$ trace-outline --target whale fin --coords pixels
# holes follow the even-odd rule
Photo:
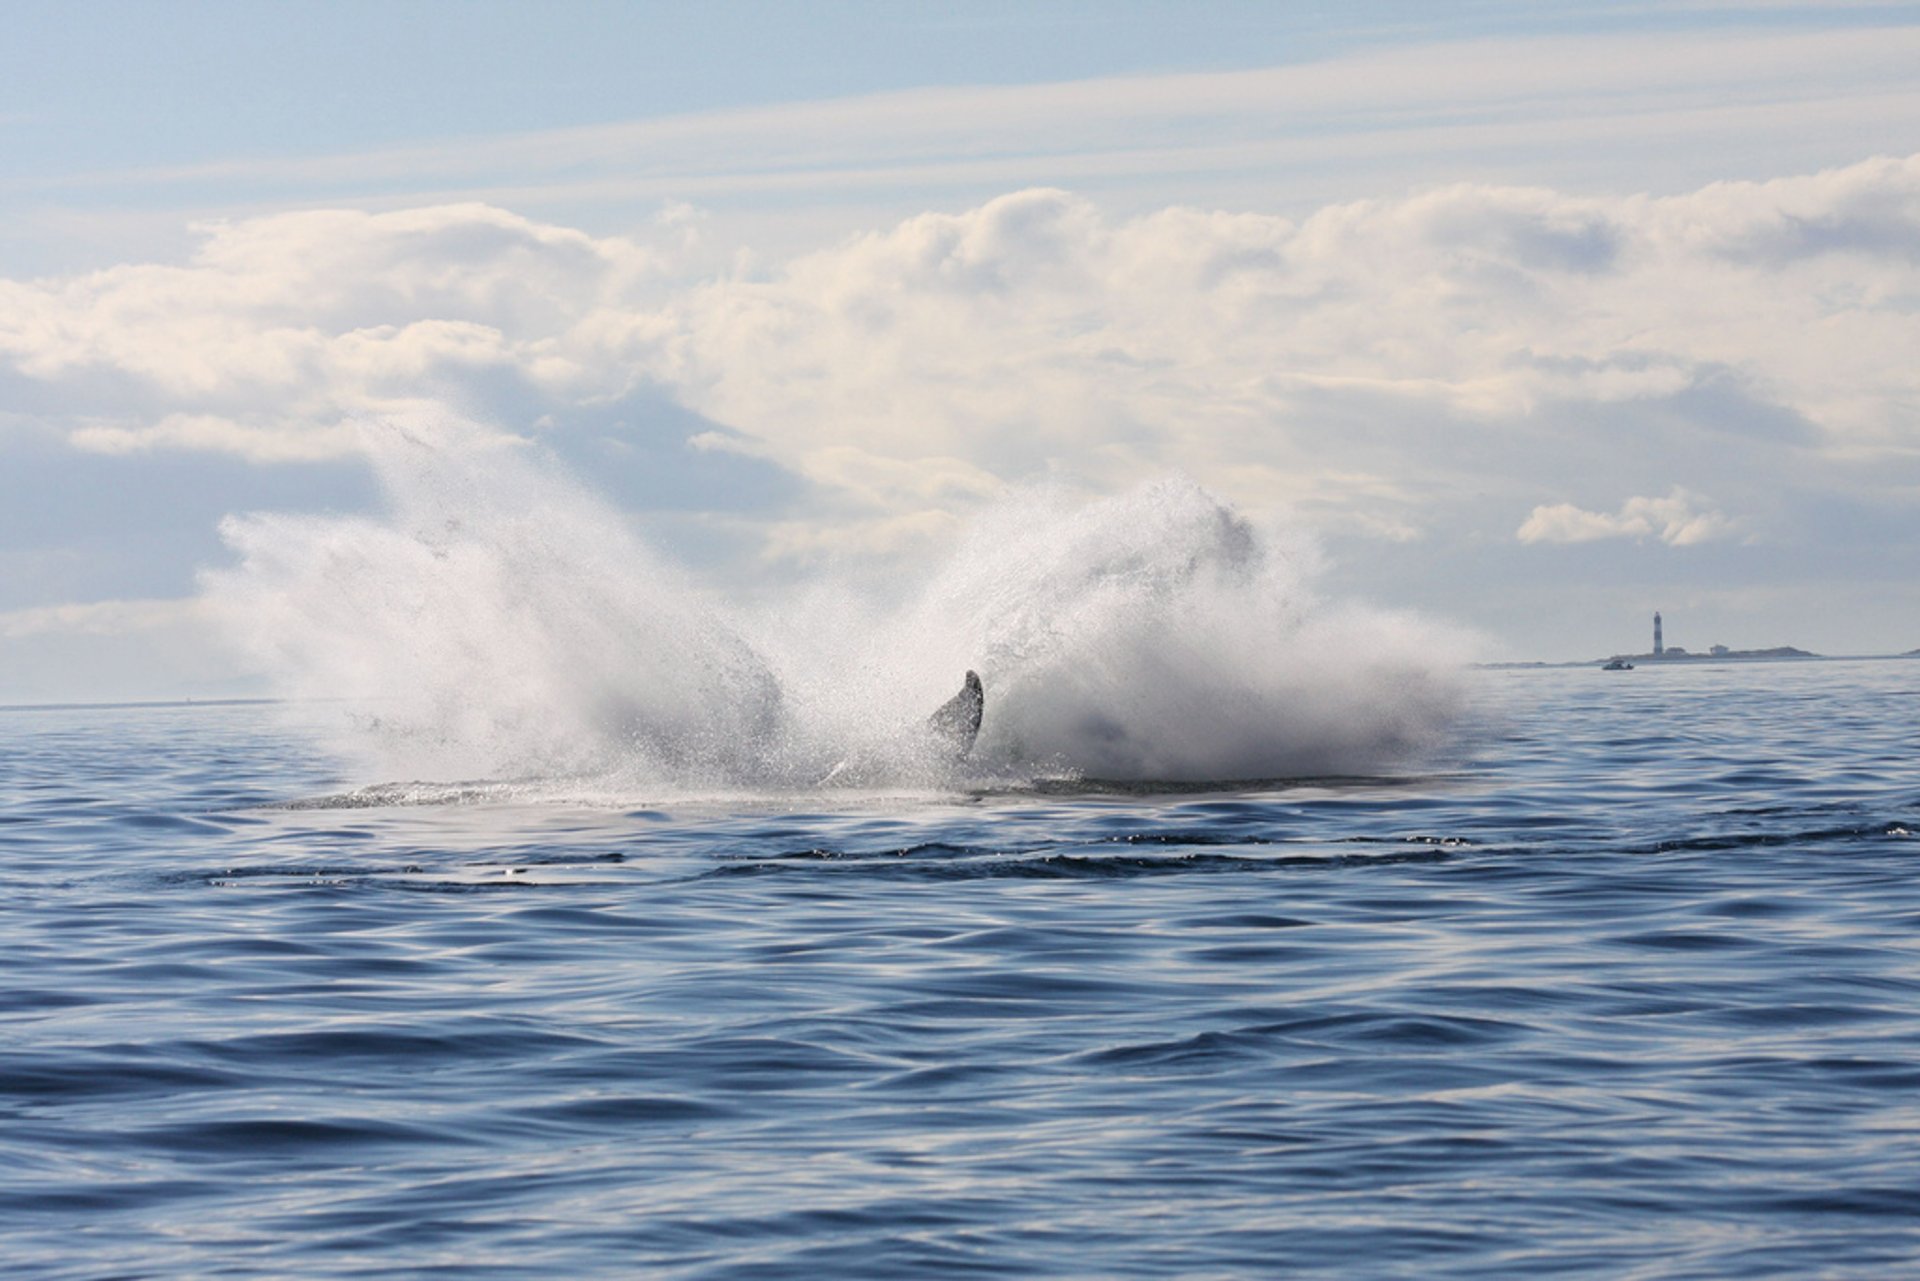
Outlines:
[[[984,706],[984,688],[977,672],[968,670],[960,692],[939,707],[926,721],[926,730],[934,744],[949,751],[955,760],[966,758],[974,745],[981,723]],[[816,786],[858,784],[862,781],[885,776],[885,768],[877,758],[856,756],[840,760],[817,782]]]
[[[956,757],[963,757],[971,751],[978,733],[984,711],[984,689],[977,672],[967,670],[961,690],[931,715],[927,724],[939,740],[951,749]]]

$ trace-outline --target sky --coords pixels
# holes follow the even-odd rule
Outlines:
[[[941,554],[971,513],[1012,487],[1044,480],[1101,495],[1181,472],[1247,512],[1304,528],[1323,549],[1326,594],[1415,610],[1476,632],[1485,659],[1581,659],[1646,648],[1655,608],[1671,643],[1885,654],[1920,643],[1920,3],[812,3],[20,3],[11,5],[0,90],[0,703],[255,693],[199,603],[200,574],[232,563],[219,522],[242,511],[376,512],[381,504],[362,452],[367,422],[457,413],[585,474],[651,539],[721,588],[752,592],[824,574],[900,573]]]

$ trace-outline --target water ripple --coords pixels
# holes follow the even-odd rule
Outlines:
[[[1492,730],[1417,777],[1277,780],[1222,789],[1067,782],[916,798],[674,798],[612,793],[577,779],[354,785],[264,708],[73,709],[0,714],[0,945],[0,1238],[9,1277],[490,1275],[1132,1277],[1215,1275],[1670,1278],[1903,1276],[1920,1253],[1911,1135],[1920,1127],[1920,906],[1912,667],[1892,663],[1659,672],[1630,686],[1581,672],[1490,674],[1482,703]]]

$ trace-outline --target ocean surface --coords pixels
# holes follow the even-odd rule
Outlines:
[[[1920,1271],[1920,660],[1476,672],[1448,743],[1384,776],[1169,788],[1052,782],[952,791],[745,792],[669,800],[575,778],[431,783],[354,776],[322,748],[330,706],[209,705],[0,710],[0,1271],[10,1278],[267,1277],[1891,1277]]]

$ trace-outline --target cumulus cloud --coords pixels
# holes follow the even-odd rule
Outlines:
[[[1587,511],[1569,503],[1537,506],[1516,533],[1522,543],[1574,543],[1613,538],[1656,538],[1670,546],[1687,546],[1726,536],[1734,530],[1733,522],[1698,496],[1677,487],[1666,497],[1629,497],[1615,513]]]
[[[541,224],[485,205],[460,205],[377,214],[327,209],[201,227],[202,245],[186,265],[129,264],[70,278],[0,282],[0,358],[26,379],[59,388],[80,447],[115,452],[166,447],[229,452],[258,461],[312,459],[351,451],[353,434],[335,429],[343,417],[438,402],[468,402],[485,379],[502,377],[590,396],[607,388],[580,382],[584,371],[559,351],[568,329],[615,297],[625,297],[657,269],[656,255],[629,242]]]
[[[190,260],[0,285],[0,376],[27,386],[78,448],[111,453],[190,448],[280,464],[352,452],[347,418],[439,403],[521,430],[637,394],[663,394],[713,425],[681,436],[693,452],[765,460],[813,484],[815,513],[777,512],[770,546],[822,547],[836,521],[875,547],[911,541],[1012,480],[1063,469],[1098,489],[1179,467],[1242,502],[1286,501],[1329,527],[1400,542],[1421,538],[1451,495],[1536,495],[1572,468],[1622,494],[1674,483],[1723,491],[1728,464],[1803,472],[1810,459],[1920,456],[1911,418],[1920,382],[1920,155],[1764,183],[1722,183],[1666,199],[1465,184],[1325,207],[1304,217],[1175,207],[1124,219],[1060,189],[1020,190],[966,211],[925,213],[765,267],[688,275],[677,256],[691,215],[676,209],[637,239],[598,237],[475,203],[386,213],[324,210],[206,226]],[[1727,520],[1681,491],[1598,513],[1563,504],[1535,509],[1522,538],[1656,537],[1678,545],[1724,534]],[[1592,423],[1658,422],[1660,458],[1619,446]]]
[[[1910,413],[1920,375],[1903,353],[1920,348],[1919,275],[1905,239],[1920,229],[1920,157],[1772,183],[1721,184],[1681,198],[1575,197],[1544,190],[1455,185],[1404,199],[1333,205],[1304,219],[1175,208],[1116,223],[1089,202],[1052,189],[1016,193],[962,214],[927,214],[795,260],[766,276],[708,281],[676,295],[628,356],[704,414],[762,441],[767,455],[823,484],[849,450],[891,460],[960,457],[1003,476],[1063,461],[1099,482],[1174,464],[1234,491],[1232,475],[1297,478],[1289,499],[1312,501],[1322,476],[1380,495],[1418,477],[1435,484],[1536,483],[1542,477],[1500,473],[1554,453],[1566,465],[1620,467],[1605,441],[1572,437],[1503,453],[1492,440],[1552,431],[1564,406],[1725,406],[1699,428],[1739,440],[1794,421],[1829,453],[1913,449]],[[1347,524],[1418,532],[1418,497],[1349,505]],[[1790,236],[1779,229],[1819,225],[1822,234]]]

